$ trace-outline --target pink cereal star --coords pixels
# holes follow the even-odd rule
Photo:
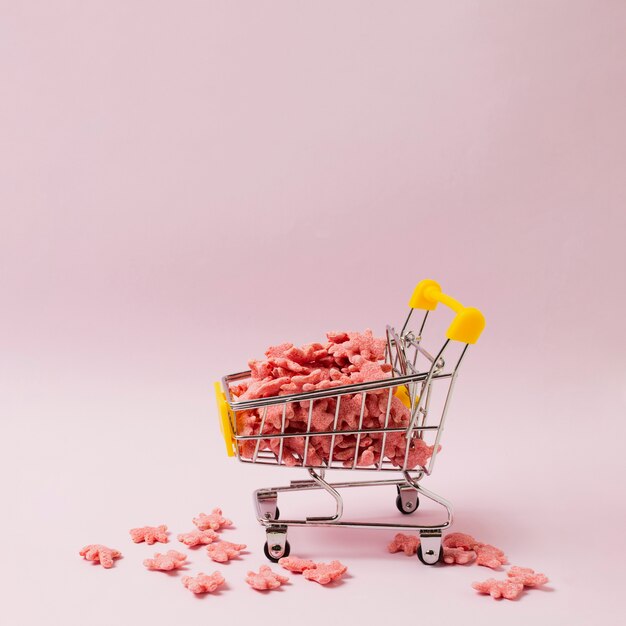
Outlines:
[[[224,527],[228,527],[232,525],[232,521],[223,517],[221,508],[214,508],[211,514],[200,513],[197,518],[193,518],[193,522],[197,527],[198,529],[203,530],[211,529],[215,531],[219,530]]]
[[[145,542],[150,545],[154,544],[155,542],[168,543],[167,530],[167,525],[160,525],[158,526],[147,526],[134,528],[129,531],[132,539],[135,543]]]
[[[281,566],[289,571],[296,573],[301,573],[305,570],[315,568],[316,564],[311,560],[299,558],[294,556],[288,557],[282,557],[278,562]]]
[[[303,575],[305,579],[317,582],[320,584],[324,585],[339,579],[344,575],[348,567],[336,560],[334,560],[329,563],[316,563],[315,568],[304,570]]]
[[[472,583],[472,587],[481,593],[491,595],[492,598],[497,599],[502,597],[511,600],[515,599],[523,592],[524,586],[521,582],[517,582],[512,579],[503,580],[489,579],[484,581]]]
[[[177,537],[178,541],[190,547],[193,547],[199,545],[207,545],[218,539],[218,535],[213,529],[208,529],[206,530],[194,530],[188,533],[179,534]]]
[[[420,544],[420,540],[419,537],[411,535],[406,535],[402,533],[397,533],[392,541],[389,543],[388,548],[389,552],[394,553],[402,551],[408,556],[415,555]]]
[[[269,566],[264,565],[260,567],[259,572],[249,571],[245,580],[251,587],[257,590],[271,590],[276,589],[289,580],[289,578],[276,573],[271,570]]]
[[[79,554],[89,561],[92,561],[96,563],[100,563],[105,569],[112,568],[114,560],[120,558],[122,555],[120,551],[109,548],[101,544],[89,544],[82,549]]]
[[[512,566],[507,573],[507,575],[510,579],[520,583],[527,587],[534,587],[542,585],[548,582],[549,579],[542,573],[536,573],[532,568],[524,568],[516,566]]]
[[[476,551],[470,550],[466,550],[460,547],[451,548],[447,547],[443,547],[443,559],[446,564],[465,564],[473,562],[477,557]]]
[[[495,569],[507,563],[507,558],[503,551],[489,544],[477,543],[473,548],[477,555],[476,563],[490,568]]]
[[[187,556],[174,550],[169,550],[166,554],[156,553],[153,558],[144,560],[143,563],[146,568],[150,570],[169,571],[181,568],[185,563]]]
[[[448,534],[443,538],[442,545],[449,548],[460,548],[464,550],[472,550],[474,546],[478,544],[478,542],[471,535],[458,532]]]
[[[188,576],[183,577],[181,581],[184,586],[195,594],[211,593],[226,582],[221,573],[216,571],[210,575],[208,575],[201,573],[194,577]]]
[[[207,553],[211,559],[217,562],[227,562],[230,560],[239,556],[241,551],[247,547],[246,544],[238,544],[225,541],[219,541],[218,543],[212,544],[207,546]]]

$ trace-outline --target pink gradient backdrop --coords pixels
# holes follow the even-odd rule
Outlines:
[[[626,3],[619,1],[325,2],[1,1],[0,6],[0,455],[3,623],[12,626],[43,624],[201,624],[240,617],[271,625],[296,612],[304,625],[325,622],[343,606],[356,618],[451,621],[468,617],[483,624],[616,623],[623,564],[608,551],[624,552],[624,359],[626,148]],[[549,587],[509,604],[476,597],[469,584],[493,574],[484,567],[425,568],[412,559],[384,553],[390,532],[314,530],[291,533],[294,553],[348,563],[353,577],[333,590],[294,579],[290,589],[265,597],[246,589],[244,571],[261,564],[263,535],[252,515],[251,489],[302,477],[299,472],[249,468],[224,457],[209,384],[276,341],[315,341],[326,329],[373,327],[401,321],[413,285],[424,276],[437,279],[455,296],[484,310],[489,326],[461,372],[438,467],[426,485],[450,498],[456,507],[456,526],[505,548],[513,564],[535,567],[552,577]],[[155,550],[129,544],[130,526],[166,522],[175,533],[189,529],[191,516],[219,503],[238,524],[231,537],[250,543],[251,555],[224,568],[230,586],[219,596],[196,601],[173,577],[145,572],[139,562]],[[108,572],[81,561],[76,551],[90,541],[120,547],[126,557]],[[391,492],[349,500],[361,515],[397,517]],[[194,553],[190,571],[212,570],[206,555]]]

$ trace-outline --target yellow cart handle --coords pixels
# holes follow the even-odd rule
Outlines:
[[[236,442],[233,433],[230,417],[231,412],[226,399],[225,395],[222,390],[220,382],[215,382],[214,387],[216,396],[220,429],[225,443],[227,455],[231,457],[235,455],[235,450]]]
[[[447,331],[446,336],[450,339],[470,344],[476,343],[485,326],[485,319],[480,310],[472,307],[465,307],[457,300],[442,292],[440,285],[434,280],[426,279],[421,281],[416,287],[409,302],[410,307],[429,311],[435,310],[439,302],[451,308],[457,314]]]

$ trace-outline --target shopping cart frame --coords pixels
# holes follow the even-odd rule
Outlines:
[[[410,311],[399,334],[392,326],[387,326],[385,359],[391,366],[391,378],[326,389],[241,401],[231,396],[230,385],[250,377],[250,371],[227,375],[216,386],[222,429],[229,455],[238,457],[241,462],[285,467],[283,455],[284,439],[291,437],[305,437],[306,443],[298,466],[308,470],[309,478],[305,480],[293,480],[287,485],[258,489],[252,493],[257,519],[266,531],[265,555],[273,562],[289,554],[290,548],[286,535],[289,526],[364,528],[418,531],[421,539],[417,554],[422,563],[433,565],[442,558],[442,532],[452,524],[453,512],[451,502],[418,484],[422,478],[432,473],[459,369],[470,345],[476,342],[484,327],[484,316],[477,309],[466,307],[444,293],[436,281],[426,280],[418,284],[410,301]],[[339,491],[347,488],[395,486],[397,491],[396,506],[404,514],[416,513],[422,496],[443,507],[446,513],[445,520],[438,524],[343,521],[343,499]],[[333,515],[307,517],[300,519],[281,519],[278,507],[278,494],[322,489],[335,500],[336,509]],[[359,467],[357,463],[359,444],[362,437],[374,434],[381,435],[383,451],[387,434],[402,432],[407,443],[403,466],[385,459],[383,452],[374,467]],[[456,315],[446,334],[446,339],[436,355],[432,356],[421,344],[427,318],[440,302],[452,307]],[[370,392],[382,393],[388,392],[387,408],[384,423],[380,428],[362,428],[366,395]],[[341,398],[361,394],[362,401],[358,429],[336,429]],[[326,431],[311,430],[311,418],[314,402],[326,398],[337,399],[333,428]],[[394,471],[401,474],[400,478],[357,481],[327,482],[325,472],[345,469],[364,472]],[[407,461],[413,440],[435,432],[433,454],[424,466],[409,467]],[[285,417],[288,403],[309,403],[308,421],[306,431],[286,432]],[[336,435],[356,435],[354,459],[351,466],[340,465],[332,458]],[[330,437],[331,441],[329,458],[320,465],[313,464],[307,459],[310,437]],[[237,412],[255,410],[263,416],[259,434],[245,435],[237,432]],[[400,393],[411,417],[407,426],[389,427],[389,419],[392,396]],[[435,385],[448,384],[439,420],[429,423],[431,393]],[[282,405],[282,427],[279,433],[263,433],[268,407]],[[448,372],[444,356],[452,340],[462,344]],[[414,309],[425,310],[418,332],[408,330]],[[247,440],[256,442],[253,458],[244,458],[240,453],[240,444]],[[262,440],[279,440],[279,453],[260,449]],[[418,356],[430,365],[423,371],[417,366]]]

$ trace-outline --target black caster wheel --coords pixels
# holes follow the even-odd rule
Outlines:
[[[396,506],[399,511],[404,514],[407,515],[414,513],[419,507],[419,499],[417,496],[414,508],[407,510],[404,509],[402,504],[402,500],[400,495],[399,494],[396,498]]]
[[[289,556],[290,552],[290,545],[288,540],[285,545],[285,549],[283,554],[277,558],[272,555],[269,550],[268,542],[265,542],[264,547],[264,553],[268,560],[276,564],[280,558]]]
[[[421,544],[417,549],[417,554],[418,558],[424,565],[428,565],[430,566],[435,565],[442,562],[443,560],[443,546],[440,547],[438,559],[433,563],[429,563],[424,560],[422,549],[422,548]]]
[[[278,507],[276,507],[275,515],[274,519],[279,519],[280,515],[280,511]]]

